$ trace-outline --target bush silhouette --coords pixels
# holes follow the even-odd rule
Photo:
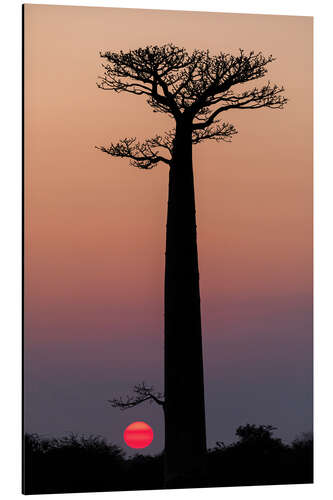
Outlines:
[[[52,493],[57,491],[61,492],[100,491],[111,489],[119,489],[124,480],[123,473],[124,453],[119,447],[107,444],[103,438],[96,436],[87,437],[72,435],[58,439],[44,439],[36,435],[25,435],[25,484],[27,493]]]
[[[155,489],[161,489],[164,485],[164,474],[163,453],[154,456],[137,454],[128,458],[120,447],[109,443],[103,438],[98,436],[80,436],[73,434],[60,438],[43,438],[36,434],[26,434],[24,445],[24,493],[30,494]],[[280,439],[273,436],[274,427],[263,425],[258,426],[248,424],[237,428],[236,433],[237,441],[227,446],[221,441],[217,441],[216,446],[207,451],[203,473],[192,478],[191,484],[185,486],[198,487],[256,485],[309,483],[313,482],[313,442],[311,434],[303,434],[295,439],[290,445],[284,444]]]
[[[289,445],[283,443],[280,439],[273,436],[274,427],[263,425],[258,426],[248,424],[237,428],[236,435],[239,440],[228,446],[218,441],[216,447],[208,452],[207,458],[209,473],[209,478],[211,485],[220,486],[263,485],[302,483],[311,483],[313,479],[312,467],[313,459],[312,455],[313,445],[312,440],[308,438],[305,444],[303,437]]]

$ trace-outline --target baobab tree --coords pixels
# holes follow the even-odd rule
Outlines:
[[[171,44],[160,46],[149,46],[126,52],[103,52],[99,55],[104,59],[103,73],[98,82],[99,89],[144,96],[154,112],[165,113],[173,119],[174,127],[163,135],[156,135],[141,142],[134,137],[129,137],[98,149],[114,157],[128,158],[131,165],[143,169],[150,169],[162,162],[169,167],[169,186],[166,237],[165,270],[165,325],[165,403],[165,460],[167,484],[172,485],[181,476],[192,475],[200,468],[206,449],[206,437],[199,276],[194,185],[192,159],[192,146],[205,140],[230,141],[237,132],[233,125],[220,119],[225,112],[232,109],[251,110],[263,108],[282,109],[287,100],[283,95],[284,88],[266,83],[261,87],[244,88],[239,91],[240,85],[263,78],[267,72],[267,66],[275,60],[271,55],[266,57],[261,53],[246,53],[242,50],[236,55],[221,52],[217,55],[211,55],[209,51],[195,50],[190,54],[184,49]]]

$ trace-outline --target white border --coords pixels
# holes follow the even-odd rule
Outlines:
[[[167,2],[147,0],[117,1],[71,1],[61,0],[57,2],[46,0],[32,3],[140,8],[149,8],[247,13],[315,16],[315,281],[315,462],[316,466],[315,485],[188,490],[112,493],[112,498],[132,499],[167,498],[214,498],[257,500],[301,497],[302,500],[332,498],[333,486],[332,479],[333,421],[332,384],[333,321],[331,311],[333,307],[332,293],[333,275],[332,259],[333,253],[333,166],[331,150],[332,138],[332,111],[331,94],[332,76],[331,37],[332,9],[327,1],[314,1],[281,0],[277,2],[238,0],[226,2],[214,0],[171,0]],[[21,313],[20,309],[21,285],[21,64],[21,2],[14,0],[1,1],[1,100],[2,104],[1,123],[2,154],[0,192],[0,217],[1,239],[0,252],[1,362],[1,382],[0,471],[1,475],[0,494],[8,500],[20,498],[20,457],[21,369],[20,346]],[[99,494],[51,495],[53,499],[103,498],[111,493]]]

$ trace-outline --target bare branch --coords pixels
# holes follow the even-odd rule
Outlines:
[[[282,109],[287,102],[287,98],[281,95],[284,91],[284,87],[278,87],[277,85],[271,86],[269,82],[259,90],[260,89],[255,88],[249,91],[246,91],[240,94],[229,94],[215,99],[214,104],[223,102],[224,104],[216,109],[209,115],[207,110],[204,115],[205,121],[197,122],[193,123],[193,130],[203,129],[211,125],[219,114],[230,109],[257,109],[265,107],[273,109]]]
[[[207,139],[212,139],[218,142],[222,141],[227,142],[231,142],[232,136],[238,133],[233,125],[228,123],[222,123],[221,125],[213,126],[208,126],[201,130],[197,129],[192,131],[192,143],[195,144]]]
[[[150,403],[154,402],[160,406],[164,407],[165,404],[164,397],[160,392],[156,392],[153,386],[147,386],[144,381],[142,383],[134,386],[133,391],[134,394],[130,396],[128,394],[125,399],[125,400],[121,397],[108,400],[114,408],[120,408],[121,410],[125,410],[139,405],[144,402],[149,401]]]
[[[191,106],[191,111],[195,115],[204,106],[210,106],[217,95],[225,94],[233,86],[237,84],[248,82],[252,80],[262,78],[267,72],[266,66],[274,60],[273,56],[264,57],[260,51],[257,55],[252,51],[247,55],[241,48],[238,56],[227,54],[221,52],[218,56],[211,57],[207,51],[206,57],[202,57],[199,65],[200,83],[197,85],[199,92],[196,99]]]
[[[108,64],[102,65],[104,69],[104,76],[99,78],[100,82],[98,86],[103,89],[112,90],[119,92],[123,91],[139,95],[146,94],[151,98],[148,101],[150,105],[160,111],[172,114],[172,116],[179,117],[180,113],[172,92],[168,88],[169,82],[177,78],[177,72],[186,67],[189,63],[186,51],[171,44],[167,44],[160,47],[156,46],[149,46],[135,50],[126,52],[121,51],[118,53],[108,51],[100,54],[101,58],[107,58]]]
[[[118,143],[114,144],[113,143],[108,147],[101,146],[96,148],[114,157],[127,158],[131,160],[129,165],[143,169],[152,169],[158,162],[163,162],[170,165],[170,159],[164,157],[159,154],[159,147],[161,147],[171,151],[171,144],[169,134],[171,133],[166,133],[164,138],[158,135],[141,143],[136,141],[136,138],[127,138],[121,139]]]

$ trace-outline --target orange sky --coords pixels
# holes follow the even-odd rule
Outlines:
[[[239,132],[230,144],[209,142],[194,147],[200,277],[205,338],[215,342],[216,329],[222,313],[245,317],[276,309],[278,303],[298,303],[312,294],[312,18],[300,17],[76,7],[25,5],[25,130],[26,250],[26,336],[32,341],[57,342],[74,338],[114,339],[120,336],[130,339],[152,322],[162,321],[164,255],[168,168],[164,163],[149,172],[129,167],[127,160],[112,158],[93,148],[125,136],[149,137],[172,127],[171,119],[153,112],[143,97],[102,91],[96,87],[97,76],[102,74],[100,50],[134,49],[149,44],[173,43],[191,50],[208,48],[213,52],[237,52],[239,48],[272,54],[278,59],[268,67],[267,79],[284,86],[289,101],[284,110],[229,111],[222,119],[232,122]],[[254,83],[264,85],[266,78]]]
[[[99,49],[124,50],[150,44],[174,43],[188,48],[208,48],[213,51],[261,50],[278,58],[269,68],[270,81],[284,85],[290,101],[284,111],[265,110],[228,112],[225,116],[240,131],[231,144],[206,143],[195,147],[194,160],[195,164],[200,262],[203,289],[216,294],[226,287],[231,294],[268,293],[299,293],[311,286],[312,226],[312,19],[303,17],[244,15],[44,6],[30,5],[26,8],[26,164],[28,266],[31,300],[65,300],[74,295],[89,295],[88,285],[96,298],[96,288],[126,301],[132,298],[131,284],[138,282],[144,287],[143,296],[158,288],[162,263],[167,187],[167,167],[162,164],[151,172],[143,172],[129,167],[126,160],[111,159],[93,148],[127,135],[145,138],[170,127],[171,120],[153,112],[141,97],[100,91],[95,84],[97,75],[101,74]],[[110,279],[118,287],[110,287]]]

